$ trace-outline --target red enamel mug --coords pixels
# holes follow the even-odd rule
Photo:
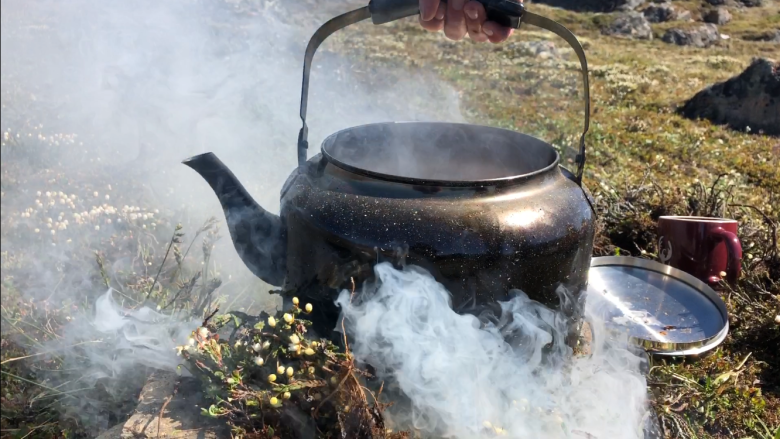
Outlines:
[[[658,221],[658,257],[662,263],[687,272],[713,287],[724,277],[729,284],[735,284],[741,273],[742,248],[738,235],[738,221],[730,219],[688,216],[661,216]]]

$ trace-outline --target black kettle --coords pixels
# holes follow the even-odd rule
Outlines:
[[[490,20],[515,28],[524,23],[550,30],[569,43],[580,60],[585,91],[585,122],[574,173],[559,165],[560,156],[553,146],[532,136],[509,130],[469,124],[408,122],[375,123],[342,130],[324,139],[320,153],[308,160],[306,113],[310,69],[315,51],[331,33],[369,17],[377,25],[419,13],[418,0],[372,0],[369,5],[334,18],[317,29],[305,52],[300,116],[304,122],[298,138],[298,166],[282,187],[280,216],[273,215],[259,206],[224,164],[210,152],[183,161],[206,180],[220,200],[236,250],[250,271],[289,297],[294,295],[315,303],[315,331],[330,332],[336,325],[339,313],[333,301],[340,290],[373,278],[373,266],[381,261],[422,266],[452,293],[452,306],[456,311],[478,313],[507,298],[512,289],[519,289],[544,304],[562,307],[570,321],[573,335],[580,329],[579,296],[586,286],[593,245],[595,214],[589,192],[581,186],[585,157],[585,136],[589,123],[589,90],[586,54],[574,35],[559,23],[526,11],[521,4],[503,0],[482,0]]]

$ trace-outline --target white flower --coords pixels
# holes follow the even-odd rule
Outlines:
[[[105,195],[105,199],[108,200],[110,199],[110,196],[109,195]]]
[[[40,231],[41,230],[37,228],[35,229],[34,230],[35,233],[39,233]]]
[[[311,348],[307,348],[304,352],[306,356],[311,356],[315,354],[315,351]]]
[[[287,391],[283,393],[283,399],[290,399],[291,395],[292,394],[288,391]]]
[[[55,235],[56,233],[57,232],[53,229],[50,231],[52,235]]]
[[[305,305],[305,309],[306,313],[311,313],[313,309],[313,308],[312,304],[308,303]]]
[[[204,327],[202,327],[198,329],[198,333],[201,338],[205,338],[208,337],[209,333],[208,329]]]
[[[299,299],[297,297],[293,297],[292,299],[292,303],[297,306],[299,303]]]
[[[252,350],[254,350],[256,352],[260,352],[262,349],[262,345],[259,343],[254,343],[256,344],[252,345]]]
[[[258,356],[254,358],[254,364],[258,366],[262,366],[264,363],[264,361],[262,357]]]
[[[293,316],[291,314],[287,313],[286,312],[283,316],[284,319],[288,324],[292,324],[294,320]]]
[[[96,197],[100,196],[99,195],[99,194],[96,190],[94,193],[93,191],[93,196]]]
[[[289,337],[291,343],[294,344],[299,344],[300,342],[300,338],[295,334],[294,334]]]
[[[264,341],[262,345],[263,350],[264,349],[268,349],[270,346],[270,341]]]
[[[274,317],[273,316],[269,316],[268,320],[268,325],[271,327],[275,327],[276,325],[276,321]]]
[[[41,194],[41,191],[37,191],[36,195],[37,193],[37,197],[38,195],[40,198]]]
[[[294,371],[292,367],[288,367],[286,370],[286,374],[288,377],[292,377],[294,375]]]
[[[97,231],[101,230],[100,229],[100,226],[98,225],[96,225],[94,229]]]
[[[190,346],[194,346],[196,344],[196,340],[192,337],[188,338],[188,345]]]
[[[278,366],[277,371],[277,373],[281,375],[285,373],[285,367],[283,366]]]
[[[277,378],[278,377],[274,374],[270,374],[267,379],[268,379],[269,382],[275,382]]]

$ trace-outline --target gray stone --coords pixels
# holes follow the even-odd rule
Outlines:
[[[720,40],[720,35],[716,26],[710,23],[706,23],[694,28],[688,29],[683,29],[675,28],[667,30],[661,40],[670,44],[674,44],[682,46],[692,46],[701,48],[705,48],[714,44]]]
[[[641,39],[652,40],[653,35],[652,30],[648,21],[643,14],[636,12],[626,12],[618,16],[609,26],[602,30],[603,34],[612,36],[636,39]]]
[[[127,421],[102,433],[97,439],[164,438],[191,439],[212,439],[230,437],[229,429],[223,424],[201,415],[200,408],[211,405],[204,398],[199,383],[191,378],[180,379],[176,374],[156,370],[149,378],[140,395],[137,408]]]
[[[763,5],[763,0],[739,0],[742,4],[748,7],[759,7]]]
[[[670,3],[660,3],[662,4],[651,5],[643,10],[643,14],[648,21],[652,23],[658,23],[676,20],[689,20],[691,16],[690,12],[684,9],[675,7]]]
[[[690,21],[692,20],[692,16],[691,12],[687,10],[682,8],[678,8],[677,11],[677,15],[676,20],[679,21]]]
[[[677,14],[676,14],[675,8],[672,5],[667,3],[668,4],[651,5],[646,8],[642,11],[644,16],[648,22],[653,23],[658,23],[675,20]]]
[[[755,33],[744,36],[743,39],[750,41],[755,41],[775,43],[780,43],[780,29],[777,29],[769,31],[760,33]]]
[[[764,58],[756,58],[744,72],[724,82],[714,84],[702,90],[685,103],[679,112],[684,116],[691,119],[707,119],[717,124],[724,124],[735,130],[745,130],[749,127],[751,132],[780,136],[780,63]]]
[[[719,7],[710,10],[704,14],[703,19],[705,22],[714,24],[719,25],[723,25],[732,20],[732,16],[728,10],[724,7]]]
[[[531,56],[543,59],[554,58],[560,58],[560,54],[554,42],[541,40],[543,41],[517,41],[509,43],[505,46],[505,49],[522,56]]]

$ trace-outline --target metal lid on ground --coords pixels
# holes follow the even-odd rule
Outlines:
[[[714,290],[690,274],[661,263],[645,259],[630,257],[598,257],[592,259],[587,294],[589,308],[595,310],[595,317],[600,318],[609,330],[628,334],[630,340],[643,347],[653,355],[672,356],[686,356],[699,355],[711,350],[724,340],[728,332],[728,315],[725,304]]]

